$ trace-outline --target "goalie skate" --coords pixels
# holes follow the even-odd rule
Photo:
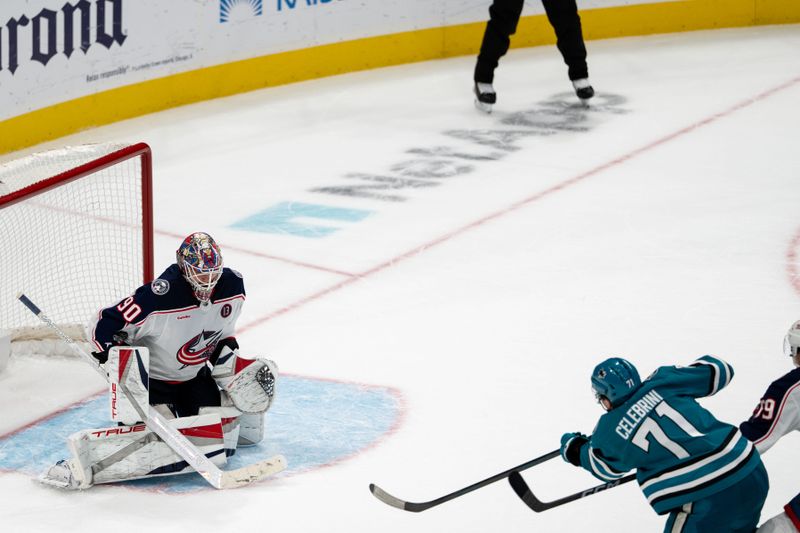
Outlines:
[[[86,488],[92,485],[84,486],[82,484],[74,474],[72,462],[68,460],[61,460],[37,477],[37,481],[41,484],[60,489],[69,490],[78,490]]]

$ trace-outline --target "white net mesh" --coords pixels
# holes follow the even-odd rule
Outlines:
[[[53,335],[30,311],[17,301],[16,295],[22,291],[56,323],[69,329],[71,334],[80,338],[84,326],[89,323],[98,310],[129,294],[143,282],[145,256],[143,247],[142,162],[140,156],[121,161],[77,179],[59,181],[58,186],[9,205],[4,205],[14,193],[123,149],[126,145],[103,144],[72,147],[35,154],[0,166],[0,247],[5,264],[0,282],[0,329],[11,330],[15,351],[36,351],[30,343]],[[65,343],[53,342],[49,349],[45,343],[41,350],[49,354]]]

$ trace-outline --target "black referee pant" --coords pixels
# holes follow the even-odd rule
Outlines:
[[[514,34],[523,8],[524,0],[494,0],[489,9],[490,17],[486,27],[475,71],[474,81],[485,83],[492,83],[499,60],[509,50],[510,36]],[[549,21],[555,31],[558,49],[568,67],[569,80],[588,78],[588,69],[586,61],[587,54],[582,34],[580,18],[575,0],[542,0]]]

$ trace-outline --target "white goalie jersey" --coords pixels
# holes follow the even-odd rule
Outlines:
[[[232,336],[245,298],[243,280],[240,273],[225,267],[209,301],[201,305],[195,297],[191,286],[184,278],[177,265],[173,263],[158,279],[137,289],[135,293],[113,306],[101,310],[89,336],[98,351],[104,351],[121,342],[128,345],[145,346],[150,349],[150,377],[163,381],[182,382],[194,378],[211,356],[219,341]]]

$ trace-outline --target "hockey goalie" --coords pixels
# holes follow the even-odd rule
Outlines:
[[[113,423],[110,427],[80,431],[68,437],[70,457],[51,466],[38,478],[45,484],[68,489],[85,489],[97,484],[190,472],[193,468],[143,423],[142,410],[152,406],[179,432],[216,465],[223,465],[238,447],[257,444],[264,438],[264,416],[274,400],[277,375],[276,363],[266,359],[242,357],[233,333],[245,299],[243,279],[239,273],[223,266],[221,250],[207,233],[193,233],[183,240],[176,253],[176,261],[155,280],[138,288],[132,295],[112,306],[101,310],[87,332],[96,349],[91,355],[104,367],[109,379],[109,407]]]

